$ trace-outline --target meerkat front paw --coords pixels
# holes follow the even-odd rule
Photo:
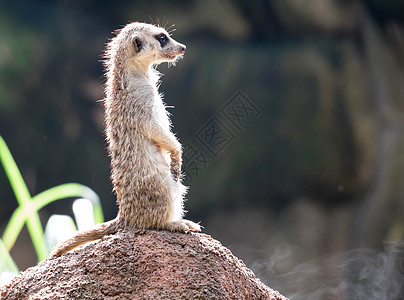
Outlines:
[[[170,167],[171,169],[171,173],[175,181],[178,181],[179,178],[181,173],[181,166],[176,159],[172,158],[171,159],[171,163]]]
[[[171,161],[170,166],[172,175],[175,181],[178,181],[179,178],[181,173],[181,163],[182,165],[181,156],[181,151],[177,151],[172,153],[171,154]]]
[[[198,224],[188,220],[182,219],[184,220],[172,221],[166,224],[164,229],[174,232],[182,232],[186,233],[191,232],[200,232],[201,230],[201,226]]]

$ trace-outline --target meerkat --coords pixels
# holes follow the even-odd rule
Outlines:
[[[148,24],[135,22],[127,25],[117,33],[107,46],[105,54],[106,83],[104,104],[105,111],[106,134],[111,162],[111,177],[119,208],[118,216],[111,221],[96,225],[93,229],[79,233],[56,246],[50,256],[59,256],[87,242],[99,239],[106,235],[115,233],[120,230],[156,229],[183,232],[198,232],[202,229],[199,224],[183,219],[184,212],[183,205],[186,188],[181,182],[181,145],[171,130],[171,125],[166,108],[158,91],[160,74],[154,67],[163,62],[173,63],[184,55],[186,46],[174,40],[166,30],[160,27]]]

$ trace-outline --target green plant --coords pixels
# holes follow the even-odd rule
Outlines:
[[[2,244],[0,244],[0,254],[2,254],[4,249],[9,252],[13,246],[24,224],[26,224],[39,261],[47,257],[49,252],[44,239],[43,229],[37,212],[46,205],[57,200],[73,197],[85,198],[91,201],[93,205],[94,221],[97,223],[103,222],[104,218],[99,198],[95,192],[89,188],[83,185],[75,183],[62,184],[47,190],[33,197],[32,198],[15,162],[3,138],[0,135],[0,159],[15,195],[19,205],[12,215],[2,237]],[[2,266],[8,256],[0,255],[0,266]],[[6,264],[12,267],[12,263],[8,259]]]
[[[17,266],[11,257],[3,243],[1,239],[0,240],[0,271],[6,271],[15,273],[19,273],[19,270]]]

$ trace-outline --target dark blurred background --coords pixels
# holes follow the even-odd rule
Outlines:
[[[175,24],[174,38],[187,46],[186,56],[174,67],[159,65],[158,70],[163,73],[161,89],[171,113],[174,129],[183,145],[197,156],[184,156],[185,181],[190,188],[186,205],[188,219],[201,222],[206,232],[219,240],[245,262],[268,285],[291,297],[303,292],[315,299],[313,292],[327,285],[337,286],[347,279],[347,257],[367,258],[366,265],[381,254],[387,262],[393,260],[393,275],[404,280],[394,265],[404,269],[403,255],[390,258],[391,251],[401,254],[404,232],[404,2],[400,0],[377,1],[373,0],[285,0],[101,1],[20,1],[0,1],[0,132],[10,148],[32,195],[62,183],[76,182],[88,185],[101,197],[106,219],[113,219],[117,212],[109,176],[110,169],[104,133],[102,97],[104,80],[101,60],[104,47],[113,32],[130,21],[141,21],[171,25]],[[17,204],[4,172],[0,169],[0,232],[2,232]],[[27,232],[23,232],[11,254],[22,269],[35,264],[36,260]],[[200,137],[213,123],[222,128],[222,143],[212,150]],[[71,214],[71,200],[56,202],[40,211],[43,225],[52,213]],[[348,274],[358,274],[364,268],[348,265]],[[334,296],[340,300],[349,290],[340,288]],[[350,254],[353,249],[367,249],[372,252]],[[306,273],[298,275],[303,284],[294,277],[303,268]]]

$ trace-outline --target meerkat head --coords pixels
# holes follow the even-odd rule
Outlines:
[[[164,62],[172,63],[182,56],[185,52],[186,46],[174,40],[164,28],[148,24],[135,22],[127,25],[118,33],[116,37],[111,40],[107,52],[107,58],[114,60],[121,66],[126,69],[130,69],[134,68],[147,70],[151,65],[157,65]]]

